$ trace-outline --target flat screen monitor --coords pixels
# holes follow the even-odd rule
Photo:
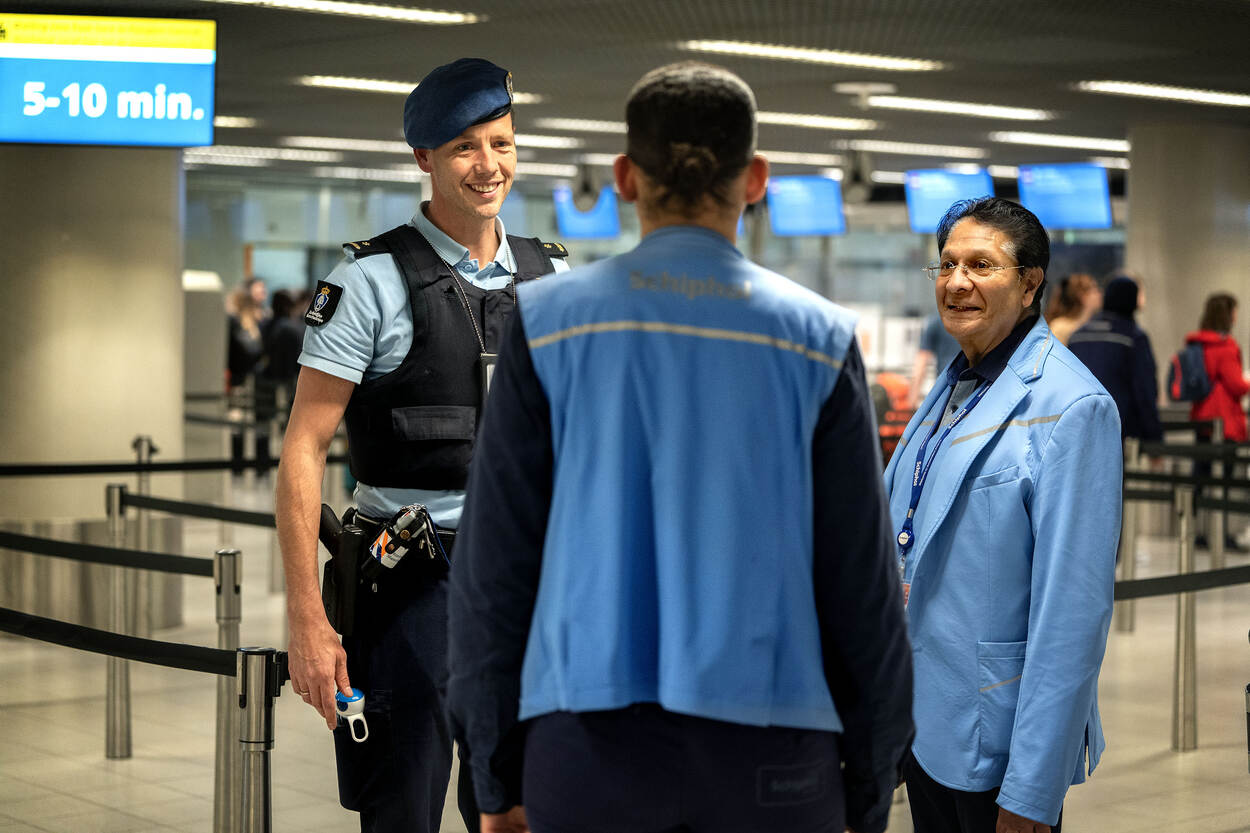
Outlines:
[[[767,190],[768,213],[773,234],[779,236],[830,235],[846,233],[840,183],[832,178],[817,176],[786,176],[770,178]]]
[[[553,195],[558,229],[561,236],[568,239],[614,238],[620,236],[620,220],[618,212],[616,193],[610,185],[602,188],[595,204],[589,211],[583,212],[578,210],[574,203],[570,188],[563,186],[555,189]]]
[[[961,200],[994,195],[992,178],[987,171],[961,172],[941,169],[907,170],[904,179],[905,193],[911,229],[915,232],[928,234],[936,232],[940,219],[953,204]]]
[[[183,147],[213,144],[215,48],[216,25],[213,21],[0,13],[0,141],[22,143]]]
[[[1106,169],[1099,165],[1090,163],[1070,163],[1066,164],[1020,165],[1018,176],[1020,202],[1036,215],[1045,227],[1055,229],[1108,228],[1112,226],[1112,218]]]

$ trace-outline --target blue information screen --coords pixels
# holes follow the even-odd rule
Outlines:
[[[213,136],[215,49],[215,22],[199,21],[0,14],[0,130],[0,141],[59,144],[189,146],[212,145]]]
[[[1023,165],[1019,167],[1018,181],[1021,204],[1034,213],[1045,227],[1055,229],[1108,228],[1112,226],[1112,218],[1106,169],[1099,165],[1088,163],[1069,163],[1069,164]]]
[[[818,176],[788,176],[770,178],[767,190],[768,213],[773,234],[779,236],[828,235],[845,233],[846,229],[840,184],[837,180]]]
[[[558,229],[561,236],[568,239],[613,238],[620,236],[620,223],[616,194],[612,186],[605,186],[600,192],[595,205],[587,212],[580,212],[574,204],[571,191],[567,186],[554,189],[553,195]]]
[[[976,172],[959,172],[940,169],[908,170],[904,177],[905,192],[911,229],[918,233],[931,233],[936,232],[940,219],[954,203],[962,200],[994,195],[992,177],[984,170]]]

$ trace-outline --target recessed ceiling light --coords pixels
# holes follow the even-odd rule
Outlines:
[[[595,166],[613,166],[619,154],[603,153],[584,153],[577,158],[580,163]]]
[[[403,22],[437,25],[449,25],[470,24],[485,21],[487,17],[470,13],[440,11],[336,0],[204,0],[210,2],[294,11],[360,17]]]
[[[878,122],[867,119],[823,116],[814,114],[790,113],[762,111],[757,113],[757,122],[763,124],[832,130],[872,130],[878,128]]]
[[[904,172],[874,170],[870,175],[871,182],[883,184],[905,184],[906,176]]]
[[[214,117],[213,124],[214,128],[254,128],[259,124],[259,120],[255,118],[218,115]]]
[[[679,43],[678,47],[685,50],[739,56],[894,71],[930,71],[945,68],[941,62],[843,51],[737,41],[717,40],[691,40]]]
[[[867,98],[868,106],[895,109],[939,113],[943,115],[1039,121],[1052,119],[1054,115],[1045,110],[984,104],[968,102],[906,97],[887,95],[874,95]]]
[[[1130,167],[1129,159],[1122,157],[1109,157],[1101,156],[1099,157],[1092,157],[1088,160],[1092,163],[1097,164],[1109,169],[1128,170]]]
[[[986,169],[989,174],[994,178],[1007,179],[1013,179],[1018,177],[1018,169],[1016,166],[1002,165],[989,165]]]
[[[1125,140],[1053,134],[1008,131],[1006,132],[993,132],[988,135],[991,141],[1003,143],[1053,147],[1097,150],[1116,153],[1127,153],[1130,147],[1129,142]]]
[[[863,139],[841,140],[836,146],[852,150],[890,154],[960,158],[984,158],[988,156],[988,152],[982,148],[962,146],[955,146]]]
[[[184,151],[184,159],[193,159],[201,157],[217,157],[226,158],[308,162],[333,163],[341,161],[342,153],[328,151],[281,148],[215,145],[203,148],[189,148]]]
[[[318,149],[363,152],[393,153],[411,155],[412,149],[404,142],[328,137],[306,136],[290,136],[280,140],[281,144],[289,146]]]
[[[304,86],[407,95],[417,86],[417,82],[337,76],[308,75],[296,77],[295,83]],[[534,104],[545,100],[543,95],[521,92],[513,93],[514,104]]]
[[[616,121],[569,118],[538,118],[534,123],[536,127],[547,129],[575,132],[622,134],[627,132],[626,122]]]
[[[205,165],[243,167],[261,167],[271,165],[271,160],[260,158],[229,156],[220,156],[206,153],[190,154],[190,148],[184,154],[183,162],[185,168],[192,168]]]
[[[1092,92],[1167,100],[1210,105],[1250,107],[1250,95],[1203,89],[1119,81],[1082,81],[1075,85],[1078,90]]]
[[[546,176],[573,179],[577,174],[577,166],[569,164],[535,163],[528,163],[522,162],[517,164],[517,174],[521,176]]]
[[[819,171],[817,175],[827,178],[833,179],[841,182],[844,178],[844,171],[839,168],[827,168]]]
[[[522,148],[527,147],[557,149],[570,149],[582,147],[586,143],[581,139],[572,137],[530,134],[515,134],[516,145]]]
[[[973,163],[951,163],[943,166],[944,169],[955,173],[966,174],[980,174],[984,169],[980,165]]]
[[[760,150],[756,152],[767,158],[770,163],[823,166],[832,166],[841,165],[844,161],[841,156],[834,154]]]
[[[410,169],[389,168],[385,169],[350,167],[325,166],[313,168],[313,175],[322,178],[375,181],[408,182],[415,182],[427,175],[414,166]]]

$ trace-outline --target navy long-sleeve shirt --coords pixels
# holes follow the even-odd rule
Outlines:
[[[467,752],[478,801],[483,812],[500,812],[523,802],[519,791],[524,728],[517,720],[522,665],[537,592],[553,486],[554,457],[549,403],[533,367],[520,314],[511,318],[477,443],[451,577],[448,711],[454,735]],[[899,764],[913,735],[911,658],[894,560],[893,535],[883,487],[876,426],[860,354],[852,343],[836,385],[822,409],[813,439],[813,576],[826,678],[844,728],[841,746],[849,825],[865,833],[884,830]],[[768,531],[762,529],[760,545],[766,548]]]

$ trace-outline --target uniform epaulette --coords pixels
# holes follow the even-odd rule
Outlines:
[[[344,250],[351,253],[357,259],[370,255],[389,252],[389,248],[384,241],[379,238],[374,238],[361,241],[352,242],[341,244]]]
[[[542,242],[541,245],[544,253],[549,257],[567,258],[569,253],[566,247],[560,243],[556,242]]]

